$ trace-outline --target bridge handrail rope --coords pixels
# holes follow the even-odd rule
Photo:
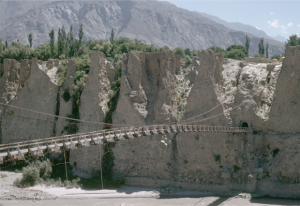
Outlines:
[[[171,132],[169,131],[175,132],[174,130],[177,126],[176,132],[180,132],[184,131],[189,132],[195,131],[195,125],[183,125],[178,123],[175,125],[166,124],[156,125],[149,125],[138,127],[123,125],[127,127],[96,131],[84,133],[80,133],[72,135],[62,135],[64,136],[46,138],[35,140],[24,141],[15,143],[0,145],[0,151],[7,150],[7,155],[10,155],[9,149],[16,149],[20,152],[20,148],[27,147],[27,152],[31,152],[30,148],[34,143],[38,145],[38,148],[32,149],[37,151],[38,154],[40,149],[39,145],[41,144],[45,145],[46,143],[48,149],[50,143],[55,142],[55,148],[57,144],[56,142],[65,146],[66,139],[69,139],[71,145],[74,143],[72,139],[78,138],[77,144],[80,144],[81,142],[80,138],[84,137],[84,143],[87,143],[86,137],[91,136],[89,141],[93,141],[93,135],[97,135],[97,142],[107,142],[111,141],[111,136],[113,143],[115,137],[120,140],[123,132],[123,136],[127,136],[129,137],[133,135],[137,137],[141,136],[144,134],[148,135],[151,134],[163,134]],[[201,131],[202,126],[205,129],[202,131],[213,131],[217,132],[219,130],[223,132],[247,132],[247,128],[239,128],[216,126],[205,126],[198,125]],[[46,121],[48,121],[48,116],[53,116],[59,118],[81,122],[85,122],[99,124],[103,125],[108,123],[102,123],[89,121],[85,121],[76,119],[68,118],[44,113],[26,109],[6,104],[0,103],[2,105],[15,108],[20,109],[39,114],[39,121],[40,119],[40,114],[48,115]],[[203,119],[191,122],[188,124],[193,124],[199,122],[205,121],[222,115],[225,113],[222,113]],[[203,115],[217,108],[221,103],[210,110],[202,114],[195,117],[190,118],[183,121],[188,121]],[[232,111],[247,102],[242,102],[242,103],[233,108],[232,108],[227,111]],[[119,137],[117,137],[116,133],[119,133]],[[102,139],[98,136],[102,134]],[[119,125],[117,124],[108,124],[111,125]],[[150,131],[145,133],[144,131]],[[108,138],[105,137],[108,135]],[[42,147],[45,148],[45,146]]]
[[[119,133],[121,135],[126,133],[130,133],[134,136],[138,136],[142,134],[144,130],[155,129],[153,130],[158,130],[158,133],[163,134],[168,133],[169,129],[165,128],[170,126],[144,126],[142,127],[133,127],[124,129],[124,128],[120,129],[118,128],[111,130],[103,130],[91,132],[77,134],[71,135],[66,135],[58,137],[54,137],[45,139],[38,139],[34,140],[15,143],[10,144],[0,145],[0,151],[11,149],[14,149],[28,147],[35,145],[47,144],[52,143],[64,144],[67,138],[70,142],[75,141],[76,144],[79,141],[84,140],[85,143],[88,136],[90,142],[94,136],[99,141],[105,139],[105,141],[113,141],[114,137]],[[245,128],[235,127],[225,127],[226,129],[222,126],[215,126],[197,125],[198,131],[202,131],[202,128],[207,129],[212,132],[228,132],[226,131],[233,132],[246,132]],[[178,129],[180,126],[184,132],[193,132],[193,125],[176,125]],[[179,131],[181,130],[176,130]]]

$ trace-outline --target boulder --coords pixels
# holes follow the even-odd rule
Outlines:
[[[281,57],[279,60],[279,62],[283,62],[285,59],[285,57]]]
[[[47,69],[45,64],[39,64],[37,59],[33,58],[32,60],[30,76],[25,82],[22,90],[18,92],[17,96],[10,102],[11,105],[26,109],[45,113],[55,115],[56,111],[58,87],[56,83],[58,76],[55,75],[50,77],[49,74],[56,74],[58,68]],[[51,137],[54,135],[55,127],[55,118],[50,116],[44,115],[9,107],[6,107],[4,115],[2,117],[1,127],[2,131],[2,142],[7,143],[21,141]],[[6,65],[14,61],[5,61]]]
[[[272,59],[271,62],[274,63],[280,62],[276,59]]]

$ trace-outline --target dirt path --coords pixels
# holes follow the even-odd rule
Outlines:
[[[84,206],[132,206],[156,206],[160,205],[169,206],[212,206],[216,205],[223,206],[244,206],[291,205],[300,205],[300,200],[278,199],[262,198],[258,199],[254,199],[248,194],[242,194],[232,197],[220,197],[213,194],[191,191],[173,191],[170,193],[163,193],[158,189],[134,187],[125,186],[114,190],[92,190],[76,189],[54,188],[49,188],[42,186],[37,186],[25,189],[17,188],[12,186],[14,180],[21,177],[21,174],[10,172],[2,172],[3,178],[0,178],[0,206]]]

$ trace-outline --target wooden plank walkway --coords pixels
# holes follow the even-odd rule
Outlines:
[[[71,150],[87,146],[119,141],[121,140],[138,138],[138,137],[154,135],[158,134],[162,134],[182,132],[214,132],[237,133],[247,133],[249,128],[239,127],[209,126],[202,125],[160,125],[154,126],[132,127],[121,128],[106,130],[96,131],[85,133],[76,134],[33,140],[12,143],[8,144],[4,144],[0,145],[0,165],[7,161],[19,160],[23,160],[26,158],[23,156],[42,156],[46,153],[61,152],[64,150]]]

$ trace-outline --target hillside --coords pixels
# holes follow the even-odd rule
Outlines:
[[[61,1],[59,2],[52,2],[30,10],[18,16],[0,23],[0,36],[4,39],[10,42],[18,40],[23,43],[28,43],[27,36],[30,32],[33,33],[33,45],[36,46],[42,43],[48,43],[49,39],[49,32],[53,27],[57,33],[58,28],[64,25],[67,29],[72,23],[76,36],[77,34],[79,25],[83,23],[85,32],[84,39],[108,39],[112,28],[116,31],[116,37],[126,37],[132,39],[136,38],[146,43],[161,46],[166,45],[172,48],[179,46],[186,48],[197,49],[201,50],[213,46],[226,47],[233,44],[244,44],[246,33],[229,29],[224,26],[202,16],[200,14],[179,8],[167,2],[153,1],[129,1],[125,2],[115,1],[81,2]],[[269,50],[269,55],[282,54],[284,51],[284,44],[273,40],[267,40],[270,46]],[[257,53],[258,37],[248,34],[251,42],[250,49],[250,55]]]

